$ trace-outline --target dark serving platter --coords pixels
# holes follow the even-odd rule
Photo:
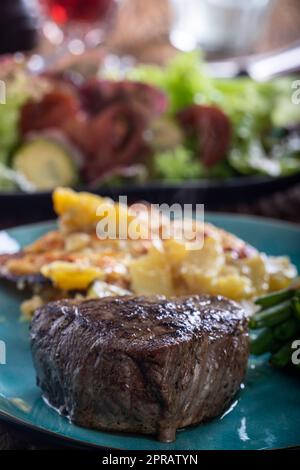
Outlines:
[[[129,203],[142,200],[157,204],[166,203],[170,204],[175,203],[185,204],[192,203],[199,203],[204,204],[206,210],[218,210],[224,208],[228,205],[239,203],[248,203],[255,202],[258,198],[270,196],[275,193],[284,191],[300,182],[300,172],[290,176],[273,178],[261,176],[242,177],[225,180],[197,180],[181,183],[150,182],[144,184],[126,185],[111,187],[105,186],[94,189],[86,187],[79,187],[75,189],[92,192],[115,199],[122,195],[127,195]],[[40,192],[27,194],[19,192],[10,193],[0,192],[1,223],[12,220],[14,225],[24,223],[45,220],[54,217],[52,206],[51,192]]]

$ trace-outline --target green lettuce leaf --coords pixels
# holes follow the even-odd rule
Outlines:
[[[156,177],[169,181],[180,181],[200,178],[203,174],[203,170],[199,161],[195,160],[192,153],[186,148],[182,146],[180,146],[174,149],[160,152],[155,154],[153,160],[153,170]]]

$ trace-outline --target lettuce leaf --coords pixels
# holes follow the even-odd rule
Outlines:
[[[191,52],[189,53],[179,53],[168,63],[166,67],[162,67],[154,65],[142,65],[134,68],[128,71],[127,78],[136,81],[140,81],[154,85],[165,91],[168,96],[170,105],[170,112],[175,113],[181,109],[197,101],[201,102],[203,97],[209,96],[213,97],[215,91],[213,83],[208,74],[205,65],[199,52]]]
[[[156,177],[169,181],[179,181],[191,179],[196,179],[203,176],[203,170],[200,162],[194,159],[193,155],[187,148],[180,146],[174,149],[163,151],[155,154],[153,161],[153,170]]]

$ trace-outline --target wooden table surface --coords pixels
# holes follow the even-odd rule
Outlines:
[[[117,30],[111,34],[110,40],[111,48],[117,52],[132,53],[137,57],[146,61],[162,62],[175,52],[168,42],[168,24],[169,12],[166,0],[124,0],[117,21]],[[284,46],[300,38],[300,0],[277,0],[272,15],[272,20],[264,32],[254,52],[263,52]],[[300,186],[292,188],[284,194],[279,194],[274,197],[258,201],[252,206],[246,205],[239,201],[229,209],[244,213],[251,213],[300,222]],[[56,446],[12,426],[0,422],[0,449],[18,449],[55,448]],[[18,223],[11,217],[9,226]]]

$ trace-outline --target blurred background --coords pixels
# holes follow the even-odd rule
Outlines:
[[[67,37],[73,28],[73,37],[82,37],[83,32],[89,33],[86,43],[95,45],[105,38],[106,45],[115,53],[132,56],[142,61],[163,63],[174,54],[174,49],[189,50],[199,47],[205,52],[208,58],[216,58],[254,53],[263,53],[286,46],[300,38],[300,9],[298,0],[252,0],[246,1],[230,0],[69,0],[3,0],[0,7],[20,22],[11,33],[16,37],[17,27],[20,40],[11,41],[11,37],[7,34],[8,41],[1,41],[3,53],[5,46],[8,53],[13,46],[18,50],[23,48],[30,49],[35,43],[38,50],[50,52],[52,46],[55,50],[63,40],[62,31]],[[17,12],[17,3],[32,16],[26,20]],[[38,27],[39,38],[31,31]],[[73,42],[73,52],[80,54],[81,48],[75,50]],[[9,28],[4,26],[3,38]],[[4,25],[4,17],[2,12],[2,20]],[[24,40],[26,33],[28,38]]]
[[[141,60],[152,61],[165,61],[174,51],[174,46],[184,50],[199,47],[206,52],[208,58],[216,58],[241,54],[262,53],[285,46],[300,38],[300,6],[298,0],[252,0],[248,1],[228,0],[146,0],[142,2],[138,0],[122,0],[116,23],[110,39],[112,46],[121,52],[133,54]]]
[[[125,69],[139,63],[164,65],[180,51],[200,50],[205,59],[212,62],[214,75],[233,77],[249,73],[260,79],[286,69],[286,73],[297,72],[300,66],[300,4],[297,0],[87,0],[2,0],[0,6],[0,74],[13,63],[25,65],[30,74],[61,73],[71,70],[88,77],[97,73],[101,64],[113,73],[115,69]],[[209,190],[200,192],[209,209],[250,213],[300,222],[300,191],[299,174],[282,184],[281,180],[258,191],[255,199],[253,186],[227,190],[228,200],[223,199],[223,187],[215,193]],[[0,196],[0,205],[8,210],[2,214],[1,226],[6,227],[47,217],[51,198],[37,195],[34,201],[36,209],[30,220],[24,219],[25,200],[19,195]],[[278,56],[250,70],[249,65],[283,48],[289,51],[292,46],[294,50],[288,55]],[[198,192],[185,193],[176,191],[173,199],[192,199],[200,197]],[[150,200],[153,193],[144,192],[143,197]],[[253,200],[248,201],[250,192]]]
[[[2,0],[0,8],[1,37],[0,54],[24,51],[53,57],[44,58],[51,64],[75,59],[66,55],[80,56],[83,52],[99,45],[105,46],[109,51],[121,55],[126,55],[145,62],[163,63],[175,54],[176,49],[187,51],[200,47],[208,59],[216,59],[258,53],[264,53],[286,46],[300,39],[300,6],[298,0],[252,0],[246,1],[230,0],[65,0]],[[42,66],[42,62],[36,62],[35,67]]]

